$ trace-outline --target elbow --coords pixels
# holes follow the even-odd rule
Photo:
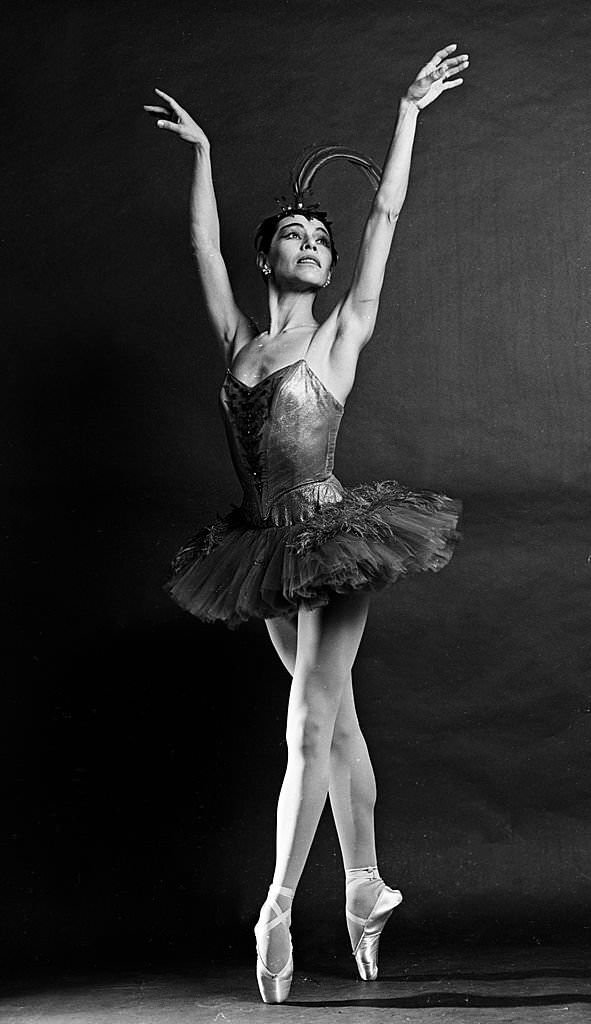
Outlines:
[[[219,246],[216,240],[206,233],[191,231],[190,239],[192,252],[197,259],[201,258],[206,259],[219,255]]]
[[[389,199],[384,196],[380,196],[379,191],[374,199],[373,212],[377,219],[394,227],[396,224],[400,215],[403,203],[403,200]]]

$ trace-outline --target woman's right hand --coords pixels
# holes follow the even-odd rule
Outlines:
[[[210,146],[207,137],[203,131],[186,111],[170,96],[156,88],[154,92],[165,102],[165,106],[144,105],[144,110],[150,114],[157,117],[156,127],[173,132],[181,139],[189,144],[206,148]]]

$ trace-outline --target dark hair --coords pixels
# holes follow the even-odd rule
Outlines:
[[[330,242],[332,258],[332,266],[336,265],[338,256],[333,237],[331,225],[326,213],[311,207],[301,207],[303,208],[288,209],[266,218],[258,225],[255,236],[255,247],[257,251],[268,254],[272,240],[281,221],[292,215],[301,215],[310,221],[317,220],[321,222],[328,232]]]

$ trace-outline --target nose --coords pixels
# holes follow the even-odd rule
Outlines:
[[[315,251],[317,250],[317,246],[315,240],[311,238],[308,238],[304,240],[303,244],[303,248],[310,248],[314,250]]]

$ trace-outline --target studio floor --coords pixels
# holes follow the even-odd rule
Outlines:
[[[297,972],[288,1003],[271,1007],[260,1003],[251,965],[218,965],[192,970],[66,977],[42,983],[16,983],[0,999],[0,1021],[4,1024],[206,1024],[254,1024],[275,1022],[313,1024],[390,1021],[429,1024],[502,1024],[553,1024],[557,1022],[588,1022],[591,1016],[591,967],[588,952],[582,948],[517,950],[467,950],[421,954],[381,964],[381,979],[371,985],[358,981],[341,966],[319,972],[303,969]]]

